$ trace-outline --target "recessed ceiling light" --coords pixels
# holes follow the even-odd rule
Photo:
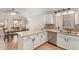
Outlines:
[[[10,15],[16,15],[16,13],[12,12],[11,11]]]
[[[74,11],[70,11],[70,12],[67,13],[70,14],[74,13]]]
[[[62,15],[66,15],[68,13],[62,13]]]
[[[56,14],[56,16],[60,16],[62,14]]]

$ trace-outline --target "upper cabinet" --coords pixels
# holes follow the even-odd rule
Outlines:
[[[58,27],[62,28],[63,26],[63,16],[61,15],[57,15],[55,16],[56,18],[56,27]]]
[[[68,28],[74,28],[75,22],[75,13],[71,13],[73,14],[69,14],[63,15],[63,27]]]
[[[55,19],[55,23],[57,28],[63,28],[64,27],[64,28],[74,28],[75,27],[75,23],[78,23],[78,17],[77,17],[78,15],[75,17],[75,12],[73,13],[68,12],[68,13],[60,13],[60,14],[56,14],[56,16],[55,17],[56,19]],[[76,17],[76,20],[75,20]],[[76,21],[76,22],[75,22]]]
[[[76,12],[75,15],[75,24],[79,24],[79,12]]]
[[[52,14],[46,14],[48,15],[44,15],[44,24],[54,24],[55,23],[54,20],[54,15]]]

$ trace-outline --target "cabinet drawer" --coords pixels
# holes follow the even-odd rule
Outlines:
[[[34,37],[32,36],[25,36],[27,37],[23,37],[23,39],[29,39]]]
[[[75,41],[79,41],[79,37],[73,36],[67,36],[67,38]]]
[[[67,36],[64,34],[57,34],[57,37],[62,37],[63,38]]]

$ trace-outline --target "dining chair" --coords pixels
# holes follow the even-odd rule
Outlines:
[[[4,36],[4,42],[7,42],[5,41],[9,42],[9,37],[8,33],[7,28],[3,28]]]

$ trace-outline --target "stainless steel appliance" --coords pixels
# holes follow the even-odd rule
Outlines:
[[[56,45],[57,45],[57,32],[48,31],[48,42],[53,44]]]

